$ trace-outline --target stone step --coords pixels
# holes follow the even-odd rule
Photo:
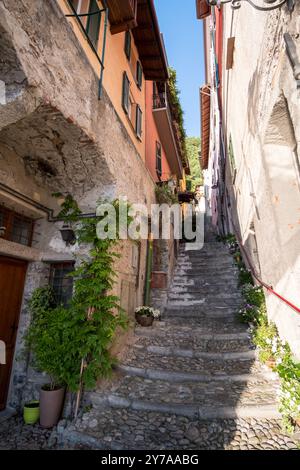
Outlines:
[[[175,270],[174,275],[175,278],[181,276],[193,276],[196,278],[208,278],[208,279],[216,277],[220,281],[228,279],[228,278],[233,279],[237,277],[239,273],[238,269],[234,267],[225,270],[213,268],[206,266],[201,269],[194,269],[178,270],[180,269]]]
[[[163,314],[167,321],[158,322],[156,323],[168,324],[167,328],[174,331],[174,329],[180,330],[185,329],[190,332],[197,331],[206,334],[216,333],[220,334],[225,333],[245,332],[245,325],[238,321],[235,313],[229,316],[219,315],[209,317],[204,315],[200,316],[195,315],[187,317],[183,317],[177,314],[177,310],[175,310],[175,315],[171,315]],[[166,328],[165,326],[160,329],[164,332]],[[156,326],[159,330],[160,326]],[[146,329],[150,331],[150,328]]]
[[[163,404],[182,405],[192,405],[197,407],[208,406],[228,406],[232,407],[241,406],[259,406],[272,404],[277,405],[277,393],[279,389],[279,383],[268,380],[258,376],[250,382],[240,381],[215,381],[207,382],[201,381],[195,382],[169,382],[165,380],[144,378],[139,376],[125,375],[117,383],[113,383],[105,394],[105,398],[109,402],[109,397],[120,397],[125,404],[125,400],[132,402],[141,401],[152,403],[154,402]],[[91,394],[92,400],[99,400],[99,392],[96,391]],[[100,398],[104,398],[103,393]]]
[[[238,270],[229,272],[215,271],[209,272],[205,270],[199,271],[194,271],[188,270],[190,271],[180,273],[176,271],[173,278],[175,281],[179,281],[182,279],[193,279],[206,280],[207,282],[216,280],[216,283],[224,282],[228,280],[233,281],[237,280]]]
[[[212,387],[217,386],[218,383],[232,383],[241,382],[245,384],[252,382],[258,384],[269,383],[273,382],[276,386],[278,379],[277,375],[265,366],[258,367],[255,373],[227,374],[226,373],[213,375],[208,373],[208,371],[201,372],[181,371],[176,371],[160,369],[138,367],[124,364],[118,364],[115,368],[117,372],[125,376],[132,376],[152,380],[160,380],[172,383],[186,383],[202,382],[211,384]]]
[[[256,360],[256,352],[254,349],[245,351],[200,351],[197,349],[174,347],[176,346],[160,346],[151,344],[147,345],[136,343],[133,347],[137,350],[144,352],[146,352],[151,355],[164,356],[176,357],[181,358],[188,358],[195,359],[200,358],[207,360],[251,360]]]
[[[220,291],[216,289],[214,293],[210,290],[206,291],[205,288],[201,289],[194,288],[193,291],[190,287],[188,290],[184,289],[175,289],[171,288],[167,299],[172,300],[201,300],[205,298],[205,301],[218,299],[223,300],[232,299],[237,300],[241,303],[242,299],[242,295],[238,290],[229,292],[225,290]]]
[[[209,374],[213,376],[220,375],[237,375],[255,373],[261,371],[261,366],[255,359],[254,354],[241,353],[235,356],[231,356],[235,353],[225,353],[218,355],[211,353],[203,353],[203,356],[193,357],[170,354],[150,354],[146,351],[133,348],[128,357],[122,362],[126,365],[139,368],[142,364],[142,368],[174,372],[189,371],[193,373],[204,374]]]
[[[185,416],[190,418],[212,420],[212,419],[245,418],[255,418],[276,419],[280,419],[280,414],[275,403],[269,402],[260,404],[248,405],[243,405],[238,403],[235,405],[208,405],[199,403],[193,404],[185,404],[173,402],[166,403],[158,401],[135,399],[130,399],[126,396],[114,394],[96,394],[90,395],[90,400],[93,406],[106,408],[108,407],[141,411],[164,413],[173,414],[181,416]]]
[[[174,311],[176,310],[183,313],[201,313],[210,315],[210,314],[214,315],[214,310],[219,311],[221,310],[226,311],[226,310],[230,313],[236,313],[239,309],[241,305],[241,300],[235,299],[229,299],[211,298],[205,297],[200,300],[196,298],[192,300],[185,300],[181,298],[177,300],[169,300],[167,304],[167,310],[170,311],[170,310]]]
[[[209,334],[198,334],[190,330],[188,332],[172,331],[156,331],[152,332],[136,331],[136,335],[139,336],[136,344],[146,347],[150,346],[165,347],[171,347],[175,346],[184,349],[192,349],[193,351],[206,352],[242,352],[249,351],[249,349],[253,348],[248,332],[237,334],[221,334],[217,335]]]
[[[237,308],[231,308],[228,309],[224,308],[216,308],[213,310],[208,309],[208,310],[203,309],[199,310],[187,310],[170,307],[168,307],[163,314],[163,319],[168,322],[174,319],[182,320],[182,325],[190,324],[191,320],[197,320],[201,323],[204,323],[210,320],[216,319],[220,319],[224,323],[228,321],[237,321]],[[222,332],[222,325],[220,325],[220,329]]]
[[[225,285],[214,286],[216,285],[208,285],[202,284],[202,285],[198,283],[194,285],[190,284],[186,285],[177,283],[171,286],[169,291],[170,295],[179,295],[179,294],[183,295],[188,294],[201,296],[211,295],[213,294],[220,295],[225,292],[228,293],[229,289],[233,296],[234,295],[242,299],[242,296],[238,288],[236,283],[224,286]]]
[[[174,287],[182,288],[183,289],[191,287],[192,288],[204,289],[205,288],[214,289],[214,291],[228,291],[229,288],[234,288],[236,292],[240,292],[238,287],[238,283],[236,279],[221,281],[216,282],[215,280],[210,280],[195,278],[197,279],[189,278],[184,279],[184,275],[177,279],[179,280],[173,280],[171,285],[171,289]]]

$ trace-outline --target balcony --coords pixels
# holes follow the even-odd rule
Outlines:
[[[168,101],[167,92],[153,93],[153,112],[156,125],[160,135],[161,142],[165,150],[167,159],[171,168],[172,172],[182,179],[183,167],[180,154],[181,150],[177,134],[174,125]]]
[[[137,25],[137,10],[138,0],[107,0],[106,2],[109,9],[109,18],[111,29],[112,34],[120,33],[136,27]]]

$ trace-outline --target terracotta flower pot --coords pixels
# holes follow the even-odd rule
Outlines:
[[[135,315],[136,320],[141,326],[146,327],[152,326],[154,319],[155,318],[151,315],[152,316],[141,315],[137,313]]]
[[[61,415],[64,399],[65,392],[65,388],[60,388],[53,390],[47,390],[44,386],[40,391],[40,425],[44,428],[51,428],[57,424]]]

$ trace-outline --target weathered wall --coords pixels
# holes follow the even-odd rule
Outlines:
[[[240,227],[241,236],[263,280],[274,287],[276,291],[299,306],[300,276],[300,178],[299,166],[300,146],[300,95],[285,48],[283,32],[291,33],[300,58],[300,4],[296,4],[294,13],[290,15],[285,8],[267,13],[260,12],[243,3],[240,10],[233,12],[229,7],[225,9],[225,19],[224,42],[229,37],[235,36],[235,45],[233,69],[223,73],[223,100],[227,145],[231,135],[237,171],[235,183],[233,187],[229,161],[227,161],[227,187],[230,193],[231,211],[236,226]],[[300,357],[300,319],[297,314],[274,296],[268,295],[267,300],[269,317],[277,324],[281,336],[288,340],[294,352]],[[254,230],[256,240],[250,239],[254,237],[249,230]],[[256,245],[258,250],[257,256],[255,250]]]
[[[141,91],[136,84],[136,70],[128,60],[124,51],[125,37],[125,33],[121,33],[112,35],[110,29],[108,25],[106,39],[104,80],[103,81],[105,89],[118,115],[122,121],[136,148],[144,161],[145,157],[145,83],[144,76]],[[123,73],[125,70],[131,83],[131,92],[135,102],[139,104],[143,113],[142,140],[137,137],[131,123],[124,111],[122,105],[122,95]],[[99,76],[99,71],[100,65],[95,55],[88,44],[84,35],[79,27],[76,19],[70,18],[68,20],[83,48],[86,55],[96,74]],[[98,55],[102,58],[102,52],[104,29],[104,13],[102,13],[99,35],[98,48]],[[56,0],[62,11],[66,14],[72,13],[67,0]],[[138,58],[138,52],[132,35],[132,57]],[[86,13],[88,9],[88,2],[82,2],[82,13]]]
[[[6,81],[6,104],[0,105],[0,181],[57,212],[58,206],[52,195],[53,191],[71,192],[84,211],[94,211],[99,197],[110,197],[127,196],[129,201],[149,205],[155,201],[154,184],[135,145],[115,110],[105,90],[101,101],[97,101],[98,79],[71,27],[56,2],[41,2],[37,0],[4,0],[0,5],[0,31],[5,31],[5,41],[0,43],[0,55],[12,63],[11,70],[0,67],[0,79]],[[38,219],[34,233],[34,244],[32,249],[21,248],[10,242],[0,241],[0,253],[37,261],[29,264],[16,349],[16,355],[21,351],[23,334],[29,322],[27,302],[34,288],[48,281],[47,261],[72,259],[78,247],[66,248],[58,231],[60,225],[47,222],[45,215],[0,191],[0,201],[20,212]],[[142,301],[143,294],[146,257],[146,243],[142,242],[138,278],[137,268],[132,265],[132,244],[128,243],[116,268],[119,274],[115,290],[118,295],[123,293],[130,310]],[[27,361],[15,362],[10,396],[12,404],[16,404],[25,389],[24,398],[36,389],[35,382],[36,376],[30,372],[27,377]],[[29,385],[24,389],[26,377]]]

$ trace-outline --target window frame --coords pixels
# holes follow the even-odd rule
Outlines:
[[[99,37],[101,22],[101,12],[96,0],[95,1],[100,14],[97,15],[89,16],[88,17],[86,25],[86,32],[89,38],[95,49],[96,51],[98,48],[99,41]],[[97,31],[97,35],[96,33],[97,38],[95,44],[89,34],[89,30],[91,22],[94,16],[96,16],[98,20],[97,27],[96,26]],[[88,13],[91,13],[92,11],[92,6],[93,0],[90,0],[89,5]],[[81,7],[81,2],[80,5]]]
[[[130,62],[131,58],[132,42],[131,34],[129,30],[125,32],[125,36],[124,51],[128,61]]]
[[[141,139],[142,137],[143,118],[143,113],[141,108],[137,103],[136,106],[135,131],[138,138]]]
[[[16,243],[23,246],[31,247],[32,245],[34,226],[34,219],[31,218],[10,209],[0,204],[0,212],[4,214],[4,221],[3,225],[6,229],[4,233],[0,238],[4,239],[11,242]],[[23,243],[20,241],[15,241],[13,238],[14,234],[13,230],[14,226],[14,221],[17,219],[29,224],[27,243]],[[23,237],[19,237],[22,239]]]
[[[158,177],[161,178],[162,174],[162,146],[160,142],[158,141],[156,141],[156,172]]]
[[[63,268],[67,266],[74,268],[70,270],[63,276],[58,278],[61,282],[62,281],[66,278],[67,274],[73,272],[75,269],[75,261],[56,261],[58,262],[54,262],[50,263],[49,272],[49,284],[53,290],[55,298],[56,303],[58,306],[63,305],[66,307],[69,303],[73,295],[73,290],[74,284],[73,279],[70,275],[69,279],[71,280],[72,288],[72,295],[65,301],[63,298],[63,288],[62,284],[60,285],[59,290],[60,290],[59,295],[56,291],[53,282],[55,278],[55,270],[60,268],[63,272]],[[55,296],[60,296],[60,299],[59,299]]]
[[[142,88],[143,80],[143,71],[141,63],[139,60],[137,60],[136,65],[136,83],[138,87],[141,91]]]
[[[129,116],[129,112],[130,106],[129,107],[130,93],[130,80],[125,70],[123,74],[122,93],[122,105],[123,109],[128,116]],[[127,92],[127,99],[125,103],[125,99],[126,95],[125,96],[126,87],[128,87]]]

